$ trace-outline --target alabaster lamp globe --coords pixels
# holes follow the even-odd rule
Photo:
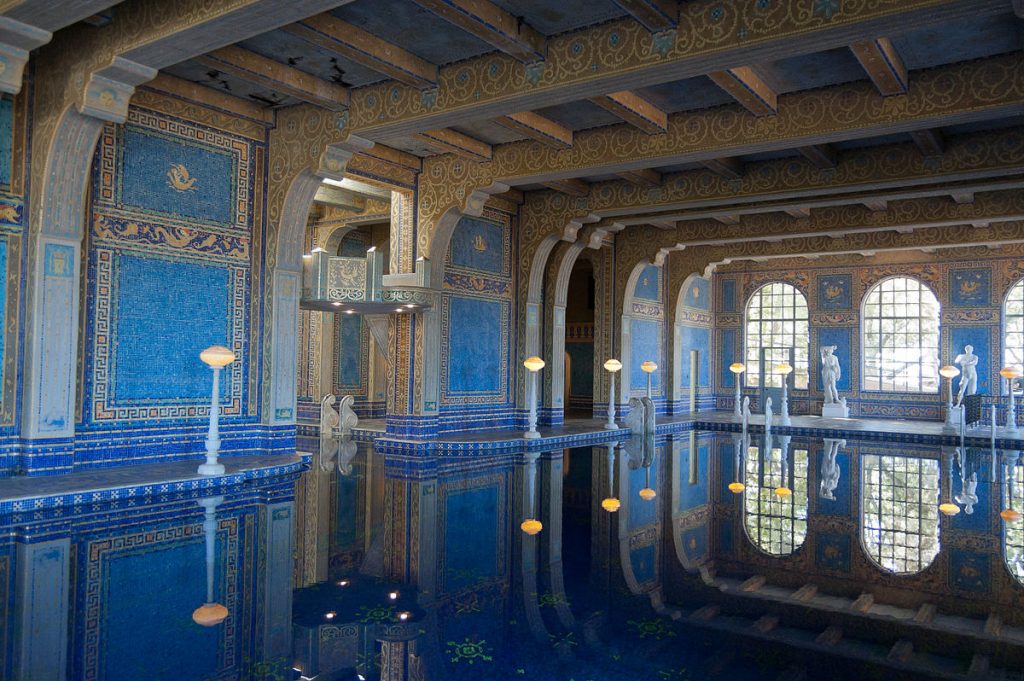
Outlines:
[[[608,359],[604,364],[604,369],[612,373],[618,372],[622,367],[620,360],[614,359]]]
[[[952,517],[960,513],[960,508],[957,504],[950,502],[945,502],[939,505],[939,511],[943,514],[949,517]]]
[[[524,361],[524,365],[529,371],[534,372],[538,371],[544,368],[546,364],[542,358],[535,356],[530,357]]]
[[[641,370],[648,374],[652,373],[658,369],[658,365],[652,361],[648,360],[643,362],[640,366]]]
[[[774,491],[775,495],[781,498],[785,498],[792,495],[792,490],[785,486],[779,486]]]
[[[233,362],[236,358],[234,353],[228,348],[223,346],[212,346],[203,350],[200,354],[200,359],[206,364],[212,368],[222,368]]]
[[[613,513],[620,509],[621,504],[618,498],[610,497],[602,500],[601,505],[604,510],[610,513]]]
[[[948,379],[952,379],[959,375],[960,371],[956,366],[950,365],[946,365],[940,368],[939,372],[941,376]]]
[[[1008,380],[1012,380],[1021,377],[1021,373],[1020,369],[1014,366],[1007,366],[1000,370],[1000,375]]]
[[[193,621],[200,626],[209,627],[215,626],[220,624],[227,618],[229,613],[226,607],[217,603],[205,603],[194,611],[192,615]]]
[[[746,368],[745,364],[738,362],[734,362],[729,366],[729,370],[733,373],[737,375],[745,372]]]
[[[641,499],[645,501],[649,501],[653,500],[656,496],[656,491],[649,487],[645,487],[639,491],[639,495]]]
[[[538,534],[542,529],[542,523],[535,519],[525,519],[520,526],[521,530],[526,534],[532,536]]]
[[[776,373],[786,376],[793,371],[793,367],[787,363],[782,363],[774,366]]]
[[[733,482],[728,485],[729,491],[735,494],[739,494],[745,491],[745,487],[744,483],[736,481],[738,482]]]
[[[1008,508],[1001,511],[1000,514],[1001,519],[1007,522],[1015,522],[1021,520],[1021,513],[1013,509]]]

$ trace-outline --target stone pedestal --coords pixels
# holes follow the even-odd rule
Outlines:
[[[948,406],[946,412],[945,426],[948,428],[959,429],[961,423],[962,415],[964,410],[964,406]]]
[[[830,404],[824,404],[822,410],[822,418],[849,418],[849,411],[848,406],[844,403],[832,403]]]

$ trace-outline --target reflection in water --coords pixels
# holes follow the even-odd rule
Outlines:
[[[768,434],[761,448],[751,446],[746,462],[746,475],[744,501],[744,526],[748,536],[759,549],[769,554],[778,556],[791,554],[804,543],[807,531],[808,494],[807,485],[808,451],[804,447],[790,452],[791,436],[774,437]],[[772,446],[777,441],[779,446]]]
[[[1020,505],[1024,496],[1024,467],[1019,466],[1020,451],[1007,451],[1002,460],[1002,509],[1000,514],[1004,521],[1004,558],[1009,571],[1019,583],[1024,584],[1024,525],[1021,521]]]
[[[863,455],[861,459],[862,467],[861,502],[864,545],[870,558],[885,570],[899,574],[916,573],[929,566],[940,549],[938,515],[939,485],[939,464],[937,460],[919,457]]]

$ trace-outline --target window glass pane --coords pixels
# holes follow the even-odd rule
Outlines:
[[[915,279],[907,277],[895,277],[881,281],[869,290],[865,298],[862,319],[863,385],[865,390],[878,390],[898,392],[938,392],[938,378],[939,304],[931,290]]]
[[[1005,333],[1003,365],[1024,368],[1024,280],[1020,280],[1012,287],[1005,301],[1003,312],[1003,320]]]
[[[899,574],[917,573],[929,566],[939,551],[939,527],[937,511],[939,493],[938,476],[938,462],[933,459],[912,457],[864,455],[862,459],[862,525],[864,545],[873,561],[885,570]]]
[[[809,329],[807,302],[802,292],[789,284],[777,282],[767,284],[753,293],[745,310],[745,356],[747,368],[743,378],[748,387],[758,387],[760,368],[760,352],[762,348],[778,349],[767,356],[767,361],[772,364],[790,361],[786,348],[794,348],[794,386],[806,390],[809,373],[808,357]],[[781,385],[779,377],[766,375],[766,384],[770,386]]]

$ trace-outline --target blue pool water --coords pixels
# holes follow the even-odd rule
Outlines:
[[[4,678],[16,678],[36,650],[66,650],[69,679],[533,679],[566,681],[791,678],[968,678],[1016,678],[1024,649],[1020,604],[1024,602],[1023,523],[1001,517],[1023,505],[1024,481],[1017,451],[933,447],[881,442],[723,433],[688,433],[645,443],[639,440],[539,454],[445,457],[424,467],[390,460],[362,444],[340,457],[317,456],[305,474],[253,481],[213,497],[198,491],[35,511],[5,517],[0,567],[5,606],[0,652]],[[204,620],[204,604],[223,606],[222,619]],[[520,528],[527,519],[541,523],[535,535]],[[950,518],[938,511],[944,501],[958,508]]]

